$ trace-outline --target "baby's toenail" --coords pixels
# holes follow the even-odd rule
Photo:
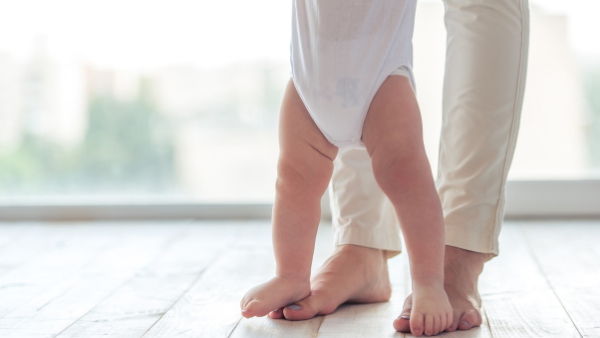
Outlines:
[[[405,315],[399,317],[402,319],[410,320],[410,317]]]
[[[295,304],[291,305],[286,307],[286,308],[297,311],[298,310],[302,309],[301,308],[299,305]]]
[[[462,324],[466,326],[469,326],[469,323],[465,321],[462,321]]]

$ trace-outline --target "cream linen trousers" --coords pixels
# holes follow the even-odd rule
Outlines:
[[[505,184],[515,147],[523,98],[528,55],[529,15],[527,0],[445,0],[445,22],[447,30],[447,46],[443,98],[443,118],[439,154],[439,168],[436,183],[444,213],[446,236],[446,244],[468,250],[498,255],[498,238],[504,216]],[[402,250],[400,228],[392,206],[375,181],[369,156],[364,149],[341,148],[334,164],[334,171],[329,191],[333,218],[335,245],[351,244],[387,250],[390,258]]]

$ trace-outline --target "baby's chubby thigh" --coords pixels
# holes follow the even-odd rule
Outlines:
[[[398,76],[394,75],[387,78],[382,84],[376,93],[370,105],[365,121],[363,129],[362,140],[371,156],[377,149],[375,148],[390,147],[398,149],[408,148],[412,146],[423,144],[422,137],[422,129],[420,112],[414,91],[409,79],[404,76]]]
[[[309,186],[303,188],[313,188],[317,194],[322,194],[327,187],[333,171],[333,161],[337,155],[338,148],[329,142],[318,127],[309,113],[297,91],[292,80],[290,80],[285,91],[280,114],[279,131],[280,154],[278,164],[278,181],[287,178],[293,179],[293,176],[300,176],[302,183]]]
[[[381,177],[386,175],[387,169],[394,167],[401,167],[406,171],[412,166],[422,167],[428,165],[423,139],[421,116],[415,93],[408,77],[394,75],[387,78],[379,88],[370,105],[363,128],[362,140],[373,162],[374,173],[381,186]]]

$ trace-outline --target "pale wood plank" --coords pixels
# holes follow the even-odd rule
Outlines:
[[[240,324],[240,332],[248,330],[265,332],[266,328],[280,328],[287,323],[262,319],[243,320],[240,314],[239,304],[242,297],[249,288],[270,278],[274,273],[274,260],[271,245],[270,225],[264,221],[246,225],[242,230],[240,239],[217,261],[207,270],[196,284],[149,331],[144,337],[208,337],[212,338],[223,337],[229,337],[236,326]],[[305,326],[291,325],[292,330],[306,330]],[[330,239],[331,235],[321,236]],[[285,334],[294,334],[289,332]]]
[[[92,312],[72,326],[81,325],[82,332],[65,331],[63,336],[84,337],[104,336],[137,337],[166,311],[169,304],[186,290],[191,276],[198,276],[199,257],[190,257],[198,234],[177,240],[182,246],[168,246],[167,225],[152,227],[137,225],[67,225],[32,227],[31,236],[16,228],[8,229],[6,239],[0,241],[0,260],[14,265],[0,276],[0,323],[0,337],[45,337],[54,335],[57,327],[67,325],[97,305]],[[489,316],[489,326],[464,332],[444,333],[445,337],[491,337],[490,326],[494,337],[580,337],[573,320],[584,337],[598,337],[600,300],[599,279],[600,248],[595,242],[600,236],[600,222],[572,222],[550,225],[546,221],[524,225],[522,231],[514,224],[506,224],[501,236],[501,255],[487,264],[481,283],[485,311]],[[151,328],[145,337],[229,337],[267,337],[272,336],[313,337],[319,328],[319,336],[370,337],[403,336],[392,331],[391,322],[400,312],[405,295],[409,292],[408,273],[398,273],[407,267],[394,268],[405,256],[389,262],[395,293],[390,303],[343,306],[332,315],[302,322],[265,319],[240,320],[238,301],[248,288],[270,277],[274,271],[268,224],[243,226],[239,234],[242,238],[218,259],[171,310]],[[315,269],[328,256],[330,248],[318,252],[327,245],[318,244],[315,256]],[[319,237],[319,241],[331,243],[331,234]],[[211,246],[219,241],[216,234],[214,240],[205,239]],[[405,287],[398,287],[398,276],[404,279]],[[99,331],[88,330],[86,321]],[[149,268],[139,271],[140,267],[151,262]],[[29,256],[21,261],[18,252]],[[136,270],[137,275],[123,286]],[[525,232],[530,248],[522,236]],[[127,333],[127,327],[136,328]],[[0,237],[4,233],[0,224]]]
[[[265,338],[288,337],[292,338],[299,337],[315,337],[324,319],[322,315],[309,320],[301,321],[274,320],[267,317],[247,319],[242,318],[230,337],[233,338]],[[318,232],[312,266],[312,274],[327,260],[333,251],[333,233],[331,225],[321,225]],[[274,270],[274,265],[270,268]],[[270,275],[265,278],[270,278]]]
[[[169,248],[154,262],[137,272],[135,276],[122,286],[118,290],[57,336],[59,337],[77,338],[90,337],[140,337],[173,305],[212,262],[219,255],[228,247],[235,236],[239,233],[240,223],[208,223],[204,222],[189,227],[184,234],[170,244]]]
[[[2,243],[0,246],[0,276],[21,264],[41,254],[50,249],[55,247],[65,240],[66,233],[72,229],[79,229],[78,225],[71,225],[59,224],[51,225],[35,223],[25,223],[27,224],[9,225],[4,224],[0,229],[4,229],[0,236]]]
[[[25,338],[43,335],[55,335],[67,327],[116,289],[121,284],[132,276],[136,270],[145,265],[157,254],[185,227],[183,223],[166,226],[141,225],[129,227],[129,231],[123,234],[122,226],[118,228],[104,226],[100,229],[97,225],[89,226],[92,233],[85,232],[75,238],[71,243],[34,261],[19,277],[27,279],[32,277],[26,273],[34,269],[40,274],[46,290],[7,314],[0,321],[0,336]]]
[[[98,233],[98,228],[94,226],[53,224],[46,227],[32,228],[27,240],[20,243],[11,254],[22,253],[29,257],[18,266],[0,276],[0,319],[23,304],[49,289],[64,277],[59,274],[48,272],[54,269],[63,269],[71,266],[76,269],[85,264],[91,257],[107,247],[114,245],[109,238]],[[80,237],[91,237],[86,246],[81,245]],[[28,251],[35,252],[28,256]],[[44,250],[38,250],[41,246]]]
[[[265,276],[272,274],[271,268],[273,259],[270,247],[270,227],[260,223],[246,225],[240,232],[240,239],[207,270],[195,285],[146,333],[145,338],[154,337],[207,337],[211,338],[228,337],[240,320],[239,301],[248,288],[264,280]]]
[[[276,320],[264,317],[262,318],[254,318],[250,320],[241,319],[241,321],[235,329],[231,337],[257,338],[270,337],[285,337],[296,338],[315,337],[324,318],[325,317],[319,316],[309,320],[299,321],[289,321],[284,319]]]
[[[489,325],[494,338],[505,337],[581,337],[557,298],[531,255],[524,237],[518,226],[512,222],[504,225],[500,238],[501,244],[501,254],[486,264],[485,270],[480,279],[482,295]]]
[[[31,224],[30,223],[20,222],[15,223],[0,223],[0,249],[9,244],[15,241],[16,238],[21,238],[26,229],[26,226]]]
[[[536,260],[574,323],[583,337],[600,337],[600,247],[597,243],[600,239],[600,221],[569,221],[553,222],[546,221],[542,222],[522,222],[521,227],[531,247]]]

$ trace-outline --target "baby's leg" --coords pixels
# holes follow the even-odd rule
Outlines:
[[[443,331],[452,323],[452,310],[443,286],[444,238],[444,227],[442,210],[423,143],[421,117],[416,99],[409,80],[402,76],[390,76],[383,83],[372,102],[364,126],[362,139],[371,157],[375,178],[394,206],[402,228],[410,261],[414,300],[410,321],[412,333],[417,336],[422,334],[433,335]]]
[[[276,193],[273,215],[273,243],[276,261],[276,276],[266,283],[259,285],[248,291],[241,302],[242,313],[243,317],[263,316],[273,311],[303,299],[310,295],[310,274],[316,234],[320,218],[320,200],[327,187],[333,171],[333,163],[338,149],[327,141],[310,116],[298,94],[291,80],[285,92],[281,110],[279,135],[280,145],[280,153],[277,170]]]

